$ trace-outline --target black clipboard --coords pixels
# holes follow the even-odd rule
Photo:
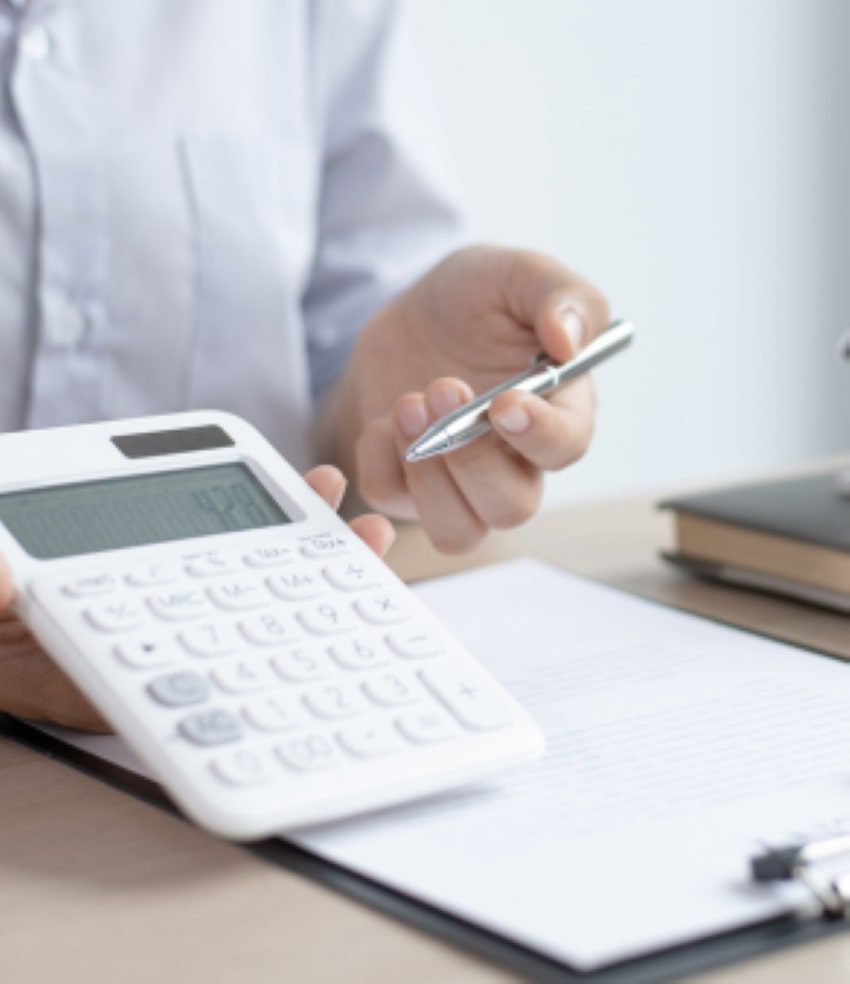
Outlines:
[[[591,982],[595,984],[616,984],[620,982],[657,982],[677,979],[787,947],[844,932],[848,923],[843,920],[821,920],[803,923],[790,914],[755,923],[741,929],[715,935],[585,973],[466,920],[454,916],[374,880],[335,864],[300,846],[278,837],[255,843],[237,845],[265,861],[314,880],[393,919],[412,926],[535,982]],[[0,736],[5,737],[178,817],[183,816],[155,782],[68,744],[9,715],[0,713]]]

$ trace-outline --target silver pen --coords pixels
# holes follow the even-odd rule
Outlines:
[[[536,358],[528,369],[483,393],[466,404],[439,419],[408,447],[405,453],[405,461],[414,462],[449,453],[470,443],[493,430],[487,413],[495,396],[512,389],[542,395],[559,388],[630,344],[634,334],[634,327],[629,321],[618,320],[611,323],[606,330],[580,351],[577,356],[565,363],[557,363],[545,356]]]

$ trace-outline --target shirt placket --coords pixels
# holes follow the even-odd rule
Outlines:
[[[16,62],[12,80],[13,101],[30,154],[36,191],[37,229],[36,268],[36,319],[27,425],[33,427],[99,418],[99,397],[104,324],[103,296],[106,273],[106,209],[102,140],[94,95],[86,86],[75,52],[74,36],[61,5],[40,7],[37,3],[28,8],[19,28]]]

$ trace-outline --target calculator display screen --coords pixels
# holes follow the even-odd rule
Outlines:
[[[45,560],[244,530],[282,525],[292,521],[244,463],[234,463],[65,485],[0,495],[0,520],[30,556]]]

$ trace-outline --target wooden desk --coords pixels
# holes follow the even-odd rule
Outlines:
[[[0,739],[0,965],[4,981],[61,981],[65,984],[117,981],[127,984],[161,979],[191,982],[398,982],[477,982],[509,979],[497,969],[295,875],[270,866],[151,807],[6,740]],[[520,531],[497,535],[471,557],[447,558],[434,554],[416,528],[403,529],[390,560],[403,577],[423,577],[519,555],[533,555],[647,597],[850,656],[846,618],[687,579],[663,566],[655,554],[666,535],[667,518],[654,512],[647,498],[548,512]],[[711,980],[733,984],[793,984],[802,979],[821,981],[850,980],[850,934],[790,950],[711,974]]]

